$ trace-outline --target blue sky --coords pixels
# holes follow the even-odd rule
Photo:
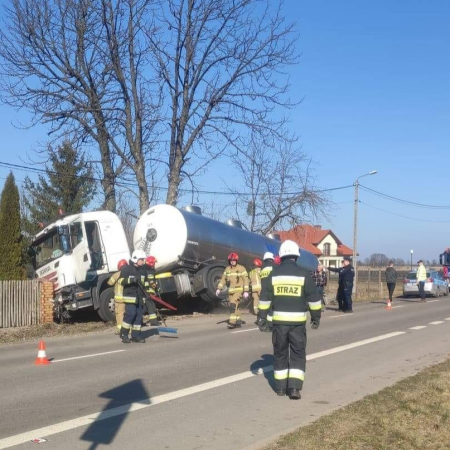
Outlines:
[[[302,55],[299,65],[291,69],[292,98],[304,100],[291,114],[291,127],[299,133],[303,148],[315,161],[319,185],[325,188],[352,184],[355,178],[375,168],[379,174],[361,180],[362,184],[390,195],[425,204],[450,205],[447,186],[447,154],[450,150],[450,3],[446,0],[376,0],[287,0],[284,6],[286,16],[297,22],[300,33],[298,48]],[[363,258],[376,251],[409,260],[409,250],[413,249],[418,258],[435,259],[443,248],[449,246],[450,209],[433,210],[401,205],[361,191],[359,230],[359,252]],[[45,141],[45,129],[38,127],[28,130],[17,130],[10,122],[27,121],[27,113],[17,113],[9,107],[0,106],[1,161],[20,162],[38,141]],[[349,189],[332,195],[336,208],[330,221],[321,222],[323,227],[331,227],[346,244],[352,245],[353,221],[353,190]],[[210,181],[218,175],[212,171],[201,183],[203,187],[225,189],[222,185]],[[0,167],[0,187],[9,170]],[[21,181],[26,174],[17,171],[16,176]]]

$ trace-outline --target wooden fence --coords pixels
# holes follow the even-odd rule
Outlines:
[[[385,278],[385,268],[363,268],[358,270],[358,299],[365,300],[385,299],[388,293]],[[338,287],[338,274],[328,272],[328,278],[327,295],[330,300],[335,299]],[[394,296],[401,296],[403,292],[403,280],[410,271],[408,270],[397,270],[398,277],[394,293]]]
[[[25,281],[0,281],[0,328],[16,327],[33,325],[52,321],[52,314],[53,304],[51,303],[53,296],[53,283],[34,280],[27,280]]]

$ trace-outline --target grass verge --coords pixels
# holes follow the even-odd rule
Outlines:
[[[321,418],[310,425],[301,428],[294,432],[284,436],[274,443],[268,446],[264,450],[383,450],[450,450],[450,359],[442,363],[426,369],[416,375],[398,382],[392,386]]]
[[[20,342],[33,341],[41,338],[61,336],[71,336],[88,333],[99,332],[115,328],[115,324],[96,321],[94,322],[90,322],[67,324],[57,324],[55,323],[16,328],[0,329],[0,345]]]

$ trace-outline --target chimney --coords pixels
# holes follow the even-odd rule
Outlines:
[[[321,230],[321,225],[314,225],[314,228],[320,230]]]

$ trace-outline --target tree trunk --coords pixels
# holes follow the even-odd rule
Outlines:
[[[168,190],[166,199],[166,203],[173,206],[176,206],[179,194],[178,189],[181,182],[181,170],[183,161],[181,151],[178,147],[177,149],[174,161],[170,168],[168,179]]]

